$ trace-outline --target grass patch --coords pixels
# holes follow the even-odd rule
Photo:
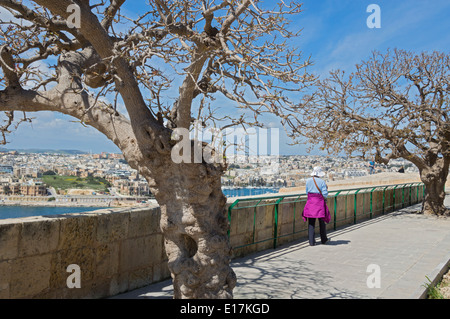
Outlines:
[[[424,284],[427,289],[427,298],[430,299],[444,299],[444,297],[440,291],[439,284],[435,286],[433,285],[432,284],[431,280],[427,277],[426,277],[429,282]]]
[[[82,178],[74,176],[45,175],[42,176],[43,182],[49,186],[59,190],[78,189],[92,189],[96,191],[107,191],[111,185],[108,181],[103,178],[97,177],[92,177]]]
[[[448,287],[450,287],[450,267],[447,271],[447,275],[444,275],[444,276],[439,283],[434,286],[431,281],[426,275],[426,277],[428,281],[429,282],[424,285],[427,289],[427,298],[430,299],[448,299],[448,293],[447,296],[443,294],[443,288]]]

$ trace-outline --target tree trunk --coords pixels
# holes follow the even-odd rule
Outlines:
[[[221,178],[223,171],[219,164],[185,163],[176,164],[169,160],[154,175],[156,179],[149,179],[149,183],[161,208],[161,219],[160,226],[165,238],[165,247],[174,288],[174,298],[193,299],[232,298],[236,280],[236,276],[229,265],[231,257],[231,250],[227,236],[228,224],[226,205],[226,199],[221,190]]]
[[[146,116],[142,115],[142,120],[133,128],[132,123],[122,115],[116,113],[107,105],[92,106],[97,102],[83,90],[79,81],[72,81],[73,78],[81,78],[81,71],[93,54],[89,48],[79,52],[69,52],[59,59],[59,85],[49,91],[37,93],[31,91],[21,90],[19,95],[10,90],[0,90],[0,107],[7,111],[11,104],[15,109],[24,110],[30,106],[36,111],[42,110],[57,111],[73,116],[96,128],[110,138],[122,151],[128,163],[147,179],[150,188],[161,208],[161,217],[160,226],[165,238],[165,246],[174,287],[174,298],[232,298],[236,280],[235,274],[229,265],[231,256],[231,251],[227,237],[228,223],[226,208],[226,200],[221,189],[221,177],[224,172],[224,166],[217,161],[207,164],[203,158],[198,159],[196,164],[193,157],[189,163],[176,163],[171,158],[171,131],[160,127],[146,125]],[[213,154],[211,150],[206,151],[202,155]],[[203,147],[196,144],[203,151]]]
[[[445,196],[445,185],[448,173],[448,169],[443,168],[437,169],[436,165],[431,169],[425,169],[421,170],[420,175],[426,189],[426,193],[422,207],[422,212],[426,215],[436,215],[440,216],[444,215],[449,214],[449,209],[446,208],[444,204]]]

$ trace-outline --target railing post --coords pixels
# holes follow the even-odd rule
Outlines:
[[[260,199],[256,205],[254,207],[253,225],[252,236],[252,243],[256,242],[255,241],[256,225],[256,211],[257,207],[259,204],[263,199]]]
[[[230,238],[231,219],[231,212],[235,205],[236,207],[237,203],[238,205],[239,199],[237,199],[229,206],[228,211],[228,217],[229,225],[227,233],[228,238]]]
[[[416,202],[417,203],[419,203],[419,198],[420,184],[418,184],[417,187]]]
[[[384,186],[383,192],[382,207],[382,215],[384,215],[385,211],[385,193],[386,189],[390,186],[386,186],[385,188]]]
[[[405,208],[405,189],[406,185],[409,185],[407,184],[403,184],[402,191],[402,208]]]
[[[337,198],[341,191],[339,191],[335,194],[334,201],[334,214],[333,229],[336,230],[337,224],[336,220],[337,214]]]
[[[409,189],[409,198],[408,202],[409,202],[408,206],[411,206],[412,204],[412,190],[413,184],[414,183],[410,184]]]
[[[357,216],[357,195],[360,190],[359,188],[355,193],[354,196],[354,224],[356,224]]]
[[[348,190],[345,196],[345,211],[344,209],[345,215],[345,221],[347,221],[348,217],[347,219],[348,205],[348,200],[349,192]]]
[[[274,235],[273,248],[275,249],[277,246],[278,228],[278,218],[279,208],[279,204],[284,198],[285,197],[281,197],[276,201],[275,205],[274,214]]]
[[[405,190],[406,184],[404,184],[402,188],[402,208],[406,207],[405,206],[405,202],[404,204],[405,198]]]
[[[301,196],[300,194],[293,203],[294,204],[293,211],[293,235],[295,235],[295,230],[296,214],[296,204],[299,199]]]
[[[395,185],[394,189],[393,190],[393,211],[395,211],[396,207],[395,208],[396,202],[395,204],[396,200],[396,195],[395,197],[396,193],[396,188],[400,185]]]
[[[378,187],[375,187],[371,190],[370,195],[370,219],[372,219],[373,215],[373,191]]]

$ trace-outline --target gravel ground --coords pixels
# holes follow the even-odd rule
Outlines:
[[[450,269],[443,277],[443,278],[439,286],[439,290],[442,295],[444,298],[445,299],[450,299]]]

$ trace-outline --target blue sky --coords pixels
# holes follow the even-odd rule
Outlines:
[[[351,72],[355,65],[368,57],[373,50],[384,51],[389,48],[397,48],[419,52],[424,51],[447,51],[450,43],[450,0],[422,0],[303,0],[303,11],[292,24],[291,29],[302,28],[302,35],[293,44],[301,49],[306,57],[311,55],[314,64],[309,71],[325,77],[331,69],[341,69]],[[28,114],[36,119],[30,124],[24,123],[14,132],[10,134],[8,148],[37,148],[76,149],[95,152],[120,152],[112,142],[92,128],[86,128],[68,116],[47,112]],[[377,4],[381,9],[381,29],[369,29],[366,22],[370,14],[366,10],[369,4]],[[303,145],[289,146],[290,141],[281,131],[280,138],[280,154],[307,154]],[[273,126],[278,126],[278,119],[268,115],[267,120]],[[324,154],[315,150],[313,154]]]

